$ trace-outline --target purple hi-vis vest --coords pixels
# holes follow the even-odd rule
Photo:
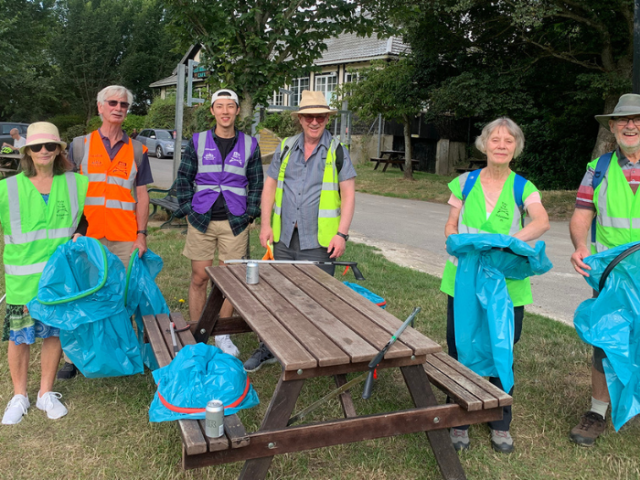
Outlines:
[[[212,131],[208,131],[193,134],[194,147],[197,153],[198,163],[198,172],[195,178],[196,192],[192,200],[192,208],[194,212],[204,214],[209,211],[221,193],[224,197],[230,212],[235,216],[242,216],[246,211],[247,186],[248,182],[246,175],[247,163],[252,156],[257,146],[257,139],[239,131],[237,142],[232,150],[224,160],[224,164],[219,150],[213,138]]]

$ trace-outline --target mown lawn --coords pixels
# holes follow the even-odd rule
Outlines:
[[[69,416],[53,422],[33,406],[18,426],[0,426],[0,478],[7,479],[231,479],[237,477],[242,465],[236,464],[185,472],[180,469],[181,445],[178,431],[172,423],[149,424],[148,409],[155,390],[151,375],[147,372],[133,377],[90,380],[82,377],[55,384],[69,410]],[[584,449],[569,443],[568,433],[588,404],[590,398],[589,377],[589,348],[581,343],[573,329],[543,317],[526,314],[522,339],[516,350],[516,384],[513,432],[517,450],[512,456],[497,455],[490,449],[488,428],[482,425],[471,428],[472,450],[460,457],[469,479],[640,479],[640,425],[634,424],[617,434],[610,427],[594,449]],[[439,473],[424,434],[415,434],[275,457],[269,479],[439,479]],[[415,305],[423,307],[415,327],[444,346],[446,302],[436,278],[391,263],[370,247],[349,243],[346,259],[358,261],[367,280],[362,284],[387,299],[389,312],[404,320]],[[186,299],[190,273],[189,264],[181,254],[184,238],[178,229],[161,231],[153,229],[149,238],[149,247],[165,259],[165,267],[158,281],[172,310],[179,310],[188,318]],[[360,400],[360,387],[353,393],[357,412],[364,414],[411,407],[411,402],[399,371],[382,371],[370,401]],[[240,413],[247,430],[258,428],[279,375],[277,366],[268,366],[250,376],[262,403],[254,409]],[[300,409],[334,386],[328,378],[307,382],[296,410]],[[6,343],[0,347],[0,402],[3,406],[13,396],[6,356]],[[39,344],[33,348],[30,370],[29,393],[33,402],[38,389]],[[257,344],[256,336],[245,334],[234,337],[244,360]],[[336,399],[315,412],[311,422],[339,415],[339,403]],[[254,258],[260,254],[255,230],[251,235]]]
[[[414,181],[405,180],[399,168],[390,167],[384,174],[381,167],[377,170],[373,170],[374,164],[362,164],[355,166],[357,174],[356,181],[356,190],[363,193],[418,200],[440,203],[446,203],[451,195],[447,185],[455,176],[447,177],[417,171],[413,172]],[[568,220],[572,215],[577,191],[542,191],[542,200],[551,220]]]

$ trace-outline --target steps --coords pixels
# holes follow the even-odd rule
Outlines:
[[[278,137],[271,131],[267,129],[263,129],[259,132],[260,136],[259,144],[261,155],[263,156],[272,154],[280,144],[283,140]]]

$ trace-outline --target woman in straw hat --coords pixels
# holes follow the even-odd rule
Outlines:
[[[67,144],[61,140],[56,126],[46,122],[37,122],[29,126],[25,145],[19,149],[23,156],[20,163],[21,173],[0,181],[0,222],[4,231],[5,245],[3,260],[5,271],[6,299],[6,313],[2,339],[9,342],[8,353],[9,366],[15,393],[6,408],[1,422],[6,425],[19,423],[30,405],[27,393],[27,375],[29,362],[30,346],[38,336],[43,339],[41,354],[41,378],[36,407],[47,413],[49,419],[57,419],[67,414],[67,409],[59,400],[60,394],[52,391],[54,381],[61,354],[61,347],[58,329],[52,328],[31,317],[26,304],[36,296],[40,277],[46,263],[58,246],[86,230],[86,220],[82,222],[85,197],[88,186],[87,178],[71,172],[71,166],[64,153]]]

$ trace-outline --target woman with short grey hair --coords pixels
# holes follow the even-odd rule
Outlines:
[[[489,233],[510,235],[524,241],[536,240],[550,227],[547,213],[542,204],[539,192],[534,185],[511,170],[509,163],[524,150],[524,134],[518,125],[510,118],[502,117],[487,124],[476,141],[477,148],[487,155],[487,165],[484,169],[464,173],[448,184],[451,191],[449,216],[445,228],[445,236],[461,233]],[[440,289],[448,295],[447,328],[448,354],[458,360],[454,322],[454,292],[457,269],[457,259],[451,256],[446,264]],[[524,305],[532,303],[530,280],[507,280],[507,287],[514,306],[514,346],[520,337],[524,312]],[[490,422],[492,447],[500,453],[511,453],[515,448],[509,431],[512,415],[511,406],[503,408],[503,420]],[[456,451],[469,449],[468,425],[451,429],[450,436]],[[490,382],[501,389],[502,385],[498,377],[490,377]],[[526,213],[532,219],[526,227],[522,220]]]

